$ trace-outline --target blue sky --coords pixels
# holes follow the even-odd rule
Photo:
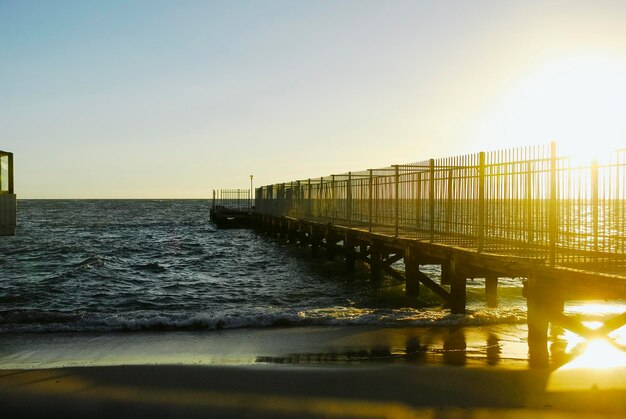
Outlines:
[[[208,198],[213,188],[247,186],[252,173],[256,185],[300,179],[476,151],[558,141],[564,150],[579,154],[626,145],[626,2],[616,1],[240,1],[0,1],[0,148],[16,153],[16,190],[20,198]]]

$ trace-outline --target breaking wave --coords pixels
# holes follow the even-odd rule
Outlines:
[[[455,315],[443,310],[429,310],[405,308],[399,309],[362,309],[351,307],[330,307],[306,310],[268,313],[231,313],[211,315],[193,314],[133,313],[122,314],[70,313],[43,311],[24,311],[5,313],[0,313],[0,333],[24,332],[92,332],[125,331],[186,330],[210,330],[244,328],[282,327],[297,326],[346,326],[373,325],[389,327],[399,326],[434,327],[463,326],[472,326],[494,324],[517,324],[526,322],[526,311],[520,308],[492,309],[477,310],[465,315]]]

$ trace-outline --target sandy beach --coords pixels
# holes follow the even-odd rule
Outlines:
[[[620,417],[626,412],[626,381],[623,367],[601,372],[582,369],[529,369],[524,354],[524,327],[519,325],[448,329],[351,327],[290,328],[230,330],[207,333],[154,333],[10,335],[3,336],[0,354],[0,402],[9,417],[461,417],[465,418],[516,417]]]
[[[549,372],[541,371],[431,366],[305,367],[281,366],[231,367],[145,366],[82,367],[28,370],[3,370],[0,374],[0,397],[6,417],[416,417],[582,417],[622,417],[626,407],[626,390],[584,390],[572,392],[546,391]]]

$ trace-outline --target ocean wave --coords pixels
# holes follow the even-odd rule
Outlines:
[[[167,314],[156,312],[117,314],[93,313],[80,312],[74,313],[30,310],[0,313],[0,333],[51,332],[100,332],[123,331],[211,330],[245,328],[285,327],[298,326],[353,326],[366,325],[387,327],[402,326],[425,327],[470,326],[493,324],[517,324],[526,322],[526,312],[523,308],[482,309],[463,315],[450,314],[447,310],[406,308],[400,309],[374,309],[337,306],[333,307],[294,311],[205,314],[196,313],[182,314]]]
[[[95,255],[97,256],[91,256],[76,264],[75,267],[81,269],[88,269],[99,266],[104,266],[105,262],[105,258],[101,256]]]
[[[440,309],[442,301],[426,288],[419,298],[407,296],[402,283],[388,277],[372,282],[368,271],[359,262],[355,273],[345,274],[344,263],[313,258],[307,249],[289,245],[282,240],[269,239],[249,230],[217,230],[207,219],[208,201],[144,201],[138,200],[54,201],[20,201],[20,235],[0,242],[0,282],[0,333],[24,332],[158,330],[212,330],[226,328],[335,325],[431,326],[525,321],[525,311],[515,309],[525,306],[520,281],[499,279],[498,301],[505,310],[484,310],[484,280],[468,281],[467,296],[468,316],[453,316]],[[438,282],[440,267],[422,264],[421,270]]]

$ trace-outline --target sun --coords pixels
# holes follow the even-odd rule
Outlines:
[[[560,154],[588,164],[593,159],[604,161],[614,150],[626,147],[626,57],[596,52],[581,52],[574,54],[566,54],[546,60],[519,74],[490,106],[484,117],[477,122],[477,130],[497,134],[505,147],[516,145],[541,144],[557,140]]]

